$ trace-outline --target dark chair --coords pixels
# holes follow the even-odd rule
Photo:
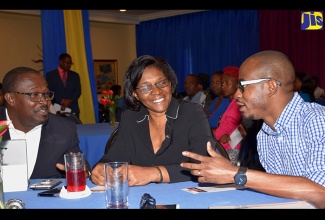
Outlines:
[[[216,148],[223,157],[230,161],[231,161],[227,152],[224,148],[220,143],[219,141],[215,139],[216,141]],[[215,130],[211,129],[211,133],[214,138],[215,136],[214,131]]]
[[[230,160],[229,156],[227,152],[224,148],[219,142],[218,140],[216,143],[216,148],[223,157],[230,161]]]
[[[107,142],[106,145],[104,154],[105,154],[109,151],[108,150],[113,142],[114,142],[116,137],[118,133],[118,126],[112,133]]]
[[[64,117],[69,120],[75,123],[76,124],[82,124],[81,120],[75,115],[73,113],[65,112],[57,112],[57,115]]]

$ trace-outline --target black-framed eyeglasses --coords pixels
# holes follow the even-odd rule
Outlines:
[[[166,87],[170,85],[170,83],[168,79],[163,79],[165,80],[162,80],[154,84],[151,84],[145,85],[141,87],[137,87],[136,89],[139,89],[142,94],[147,94],[151,92],[153,89],[155,85],[156,87],[161,89]]]
[[[34,102],[39,102],[43,96],[46,101],[51,101],[54,97],[54,92],[50,91],[42,93],[36,92],[31,93],[19,92],[10,92],[13,93],[18,94],[27,95],[29,96],[31,101]]]
[[[249,80],[245,81],[239,80],[237,83],[237,85],[238,89],[242,92],[240,93],[244,93],[244,88],[248,85],[252,84],[256,84],[264,81],[272,80],[272,78],[262,78],[261,79]],[[275,80],[278,86],[281,86],[282,84],[282,83],[276,80]]]

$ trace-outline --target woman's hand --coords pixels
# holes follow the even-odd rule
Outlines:
[[[154,167],[144,167],[132,165],[128,165],[128,170],[129,186],[140,185],[147,185],[148,183],[155,182],[157,183],[160,182],[161,178],[160,174],[157,168],[153,166]],[[167,171],[164,166],[159,166],[163,180],[163,182],[168,182],[170,181],[169,176]]]

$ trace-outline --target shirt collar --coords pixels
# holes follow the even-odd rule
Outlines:
[[[178,111],[179,111],[180,104],[182,100],[179,100],[175,98],[172,98],[171,102],[168,108],[167,107],[166,116],[167,118],[176,119],[177,119],[178,115]],[[149,120],[149,114],[148,109],[141,105],[141,107],[139,111],[139,115],[137,119],[137,123],[139,123],[143,122],[147,117]]]
[[[268,125],[264,123],[262,127],[262,130],[266,133],[270,135],[274,135],[275,136],[282,133],[290,123],[296,116],[295,114],[292,114],[292,112],[297,112],[292,109],[299,108],[301,108],[300,107],[304,101],[303,100],[297,92],[295,92],[293,97],[289,102],[280,115],[276,121],[274,125],[275,131],[272,130]]]

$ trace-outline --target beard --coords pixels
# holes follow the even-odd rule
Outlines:
[[[246,129],[247,129],[251,128],[254,123],[254,119],[251,117],[244,117],[243,115],[242,119],[242,123]]]

